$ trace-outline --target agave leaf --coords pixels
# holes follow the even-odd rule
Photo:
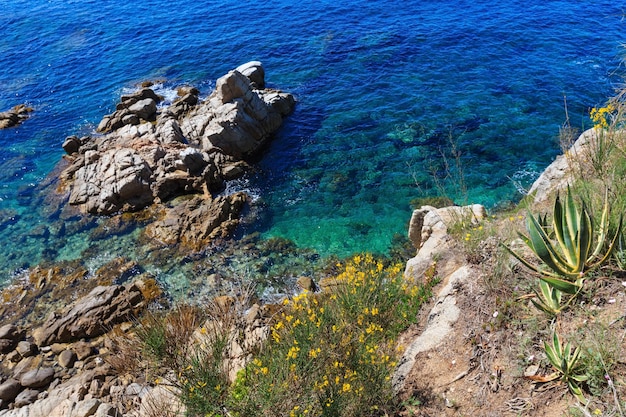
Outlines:
[[[545,276],[540,276],[540,280],[544,281],[554,288],[562,292],[573,295],[577,293],[581,290],[582,286],[582,279],[579,279],[574,282],[565,280],[552,276],[547,276],[543,275]]]
[[[601,250],[604,245],[608,232],[609,203],[608,202],[608,187],[605,191],[605,196],[603,210],[600,224],[599,229],[599,234],[597,244],[590,258],[594,258],[598,256]]]
[[[617,243],[619,238],[622,234],[623,224],[623,216],[620,216],[620,218],[617,231],[610,244],[604,256],[598,260],[594,263],[590,265],[589,269],[592,269],[605,263],[615,249]]]
[[[568,387],[572,393],[577,399],[580,403],[585,404],[589,403],[588,402],[588,401],[584,396],[581,388],[574,381],[570,380],[568,380]]]
[[[563,251],[568,263],[574,264],[575,254],[569,249],[574,247],[574,242],[575,236],[571,235],[568,227],[569,221],[567,217],[568,212],[566,211],[561,203],[560,196],[558,194],[555,201],[553,213],[553,222],[555,235],[559,244]]]
[[[552,287],[541,279],[539,283],[540,288],[540,292],[535,291],[538,301],[531,299],[531,302],[540,310],[550,315],[555,316],[561,312],[562,308],[561,303],[562,293],[557,289]]]
[[[592,229],[591,220],[584,203],[583,206],[579,221],[580,222],[577,239],[577,249],[576,247],[577,254],[576,265],[574,270],[579,273],[583,271],[587,261],[589,252],[591,248],[592,234]]]
[[[566,260],[555,250],[553,245],[533,215],[529,213],[527,228],[529,233],[529,238],[532,244],[532,248],[535,253],[549,268],[562,275],[570,276],[569,268]]]
[[[570,188],[568,184],[565,208],[565,223],[566,229],[569,233],[571,246],[575,246],[571,243],[575,242],[576,237],[578,233],[580,225],[580,215],[574,202],[574,199]]]

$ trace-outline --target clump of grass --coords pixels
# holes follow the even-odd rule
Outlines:
[[[402,279],[402,264],[387,265],[369,255],[355,257],[339,267],[341,271],[336,277],[336,287],[331,293],[321,294],[303,293],[285,302],[283,311],[276,317],[268,343],[259,354],[239,375],[232,388],[230,407],[234,414],[242,416],[368,416],[390,414],[399,406],[393,394],[390,377],[397,360],[395,341],[400,332],[416,320],[417,313],[422,303],[430,297],[430,290],[437,280],[432,275],[425,286],[410,285]]]

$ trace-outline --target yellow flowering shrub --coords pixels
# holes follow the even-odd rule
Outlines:
[[[338,266],[339,272],[335,278],[337,285],[332,293],[314,294],[306,291],[284,302],[282,311],[276,315],[267,344],[236,381],[237,392],[246,391],[245,398],[238,396],[229,407],[236,416],[357,416],[380,415],[386,411],[392,414],[395,406],[390,377],[396,365],[398,352],[395,341],[399,333],[415,321],[421,304],[430,296],[430,290],[437,280],[431,278],[425,286],[416,286],[403,281],[401,264],[388,265],[370,255],[359,255]]]

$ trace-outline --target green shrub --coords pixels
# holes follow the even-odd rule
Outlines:
[[[399,333],[416,320],[417,313],[422,303],[430,297],[432,286],[436,283],[433,267],[425,286],[410,285],[401,277],[402,264],[386,266],[382,262],[366,255],[355,257],[340,267],[344,270],[333,280],[334,290],[323,294],[303,293],[285,302],[283,311],[276,316],[267,345],[262,348],[260,354],[240,373],[231,390],[230,412],[240,416],[375,416],[393,413],[398,405],[392,391],[390,377],[396,364],[397,356],[395,341]]]

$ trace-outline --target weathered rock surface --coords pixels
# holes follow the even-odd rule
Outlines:
[[[30,113],[34,110],[24,104],[20,104],[5,112],[0,112],[0,129],[3,129],[15,126],[21,123],[28,118]]]
[[[32,332],[36,343],[40,346],[73,341],[86,337],[93,337],[103,334],[115,324],[128,320],[143,306],[144,298],[140,290],[134,283],[130,285],[115,285],[107,287],[97,287],[86,296],[59,312],[52,312],[43,325]]]
[[[599,131],[595,128],[591,128],[582,133],[570,148],[564,154],[558,155],[555,159],[542,173],[534,182],[528,192],[529,195],[534,195],[534,203],[538,204],[546,202],[554,192],[565,188],[574,178],[573,168],[584,169],[585,162],[590,160],[590,153],[594,152],[594,148],[599,145],[598,136]]]
[[[393,375],[392,384],[396,392],[401,391],[409,374],[413,368],[419,354],[434,349],[446,340],[461,313],[457,305],[455,293],[459,287],[475,278],[479,273],[477,269],[467,263],[464,255],[455,242],[448,234],[448,228],[459,222],[463,222],[467,225],[480,223],[486,216],[486,209],[481,205],[469,205],[471,206],[437,208],[426,206],[414,211],[409,228],[409,238],[418,250],[417,255],[407,262],[404,277],[411,282],[423,282],[426,270],[436,265],[437,275],[442,278],[442,283],[436,295],[436,301],[428,315],[426,326],[416,338],[412,339],[406,348]]]
[[[246,195],[242,193],[237,193],[229,196],[220,196],[214,199],[197,196],[175,206],[169,210],[164,218],[151,224],[146,231],[147,235],[166,244],[181,243],[193,248],[200,242],[205,242],[220,237],[224,237],[239,224],[239,215],[246,201]]]
[[[425,272],[432,264],[434,257],[440,260],[438,268],[440,274],[447,275],[460,266],[453,260],[461,258],[454,242],[448,234],[448,229],[456,223],[477,224],[486,218],[486,211],[484,206],[476,204],[468,206],[453,206],[438,209],[430,206],[425,206],[413,211],[409,227],[409,238],[418,251],[416,256],[407,262],[404,277],[420,283]]]
[[[23,374],[20,379],[20,384],[25,387],[30,388],[39,388],[43,387],[47,385],[51,382],[54,377],[54,370],[51,368],[37,368],[39,369],[34,369]]]
[[[160,109],[156,105],[162,100],[150,88],[144,88],[131,95],[123,96],[114,113],[104,117],[97,129],[106,135],[80,138],[69,136],[63,144],[69,163],[61,175],[62,183],[69,193],[69,203],[88,213],[103,214],[140,210],[153,204],[160,205],[162,215],[153,231],[155,237],[164,242],[184,241],[197,248],[214,237],[227,235],[235,225],[245,199],[239,196],[217,197],[228,181],[241,177],[250,168],[243,159],[258,152],[280,126],[284,117],[292,111],[296,101],[291,94],[265,88],[264,71],[261,62],[255,61],[243,65],[218,79],[214,92],[204,101],[200,101],[195,88],[180,88],[181,97],[168,107]],[[182,195],[197,195],[199,200],[192,204],[175,204],[173,209],[163,203]],[[197,221],[206,211],[211,218],[198,227],[190,225],[189,220]],[[198,203],[201,199],[203,207],[197,213]],[[167,236],[169,229],[174,234]]]

